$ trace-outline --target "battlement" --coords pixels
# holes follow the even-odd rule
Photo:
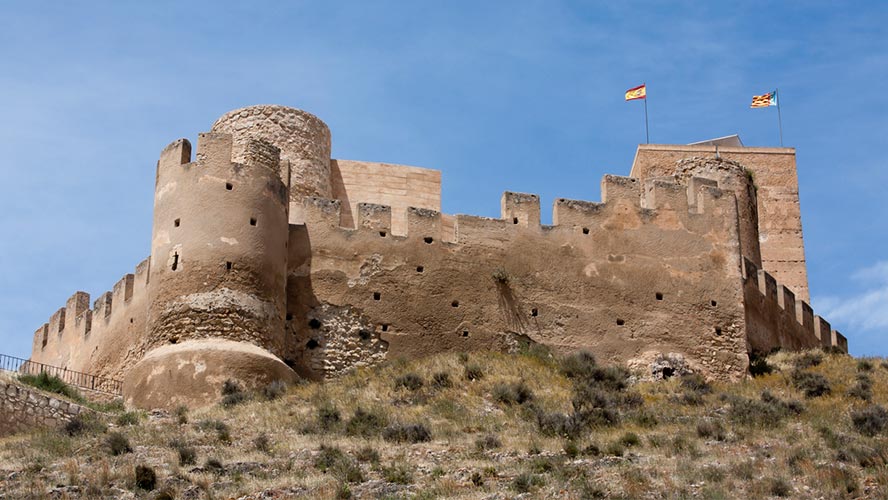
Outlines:
[[[812,308],[807,302],[797,299],[795,293],[787,287],[781,284],[769,273],[761,269],[744,256],[742,269],[746,292],[747,307],[753,305],[752,312],[765,315],[765,322],[777,326],[774,330],[776,337],[769,339],[767,334],[762,338],[750,336],[754,348],[758,351],[767,352],[774,347],[775,341],[780,340],[778,345],[786,347],[798,346],[800,348],[823,347],[835,347],[847,353],[847,339],[839,332],[832,328],[829,322],[814,313]]]
[[[650,179],[643,183],[634,178],[606,175],[602,180],[602,202],[595,202],[557,198],[552,206],[552,226],[542,226],[541,221],[540,197],[536,194],[505,192],[500,199],[501,217],[497,218],[460,214],[449,216],[434,210],[412,207],[406,208],[407,230],[405,235],[391,235],[394,208],[386,205],[359,202],[354,228],[340,224],[341,201],[307,196],[303,202],[305,225],[312,229],[370,232],[395,239],[430,238],[434,241],[462,243],[472,242],[499,245],[525,231],[559,231],[568,230],[589,234],[592,227],[623,228],[649,223],[670,228],[679,223],[699,223],[699,217],[724,224],[726,212],[729,219],[734,212],[733,196],[719,189],[714,182],[706,179],[692,178],[688,185],[677,183],[671,178]]]
[[[76,292],[66,301],[66,305],[55,312],[47,323],[36,330],[33,341],[32,361],[50,360],[64,366],[79,355],[90,341],[105,342],[110,340],[104,335],[113,330],[109,325],[134,321],[133,315],[141,315],[143,311],[129,312],[129,306],[135,298],[146,297],[149,277],[149,261],[146,259],[137,265],[133,273],[126,274],[109,290],[99,295],[90,308],[90,295],[82,291]]]

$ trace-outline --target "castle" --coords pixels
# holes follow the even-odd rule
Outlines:
[[[440,213],[440,172],[422,168],[330,158],[331,138],[327,125],[308,112],[280,106],[255,106],[229,112],[198,138],[194,156],[190,142],[181,138],[164,148],[157,164],[151,255],[92,303],[85,292],[77,292],[34,335],[31,360],[123,380],[126,403],[142,408],[204,405],[217,401],[222,382],[232,377],[253,388],[274,380],[320,379],[384,360],[453,352],[513,349],[524,343],[540,343],[560,353],[589,348],[603,361],[622,362],[644,374],[668,359],[680,359],[690,369],[716,379],[737,380],[747,375],[750,353],[824,346],[847,351],[847,340],[809,307],[794,150],[790,148],[750,148],[718,141],[687,146],[640,145],[629,177],[604,176],[600,202],[556,199],[550,225],[541,225],[538,195],[507,192],[501,197],[501,219]]]

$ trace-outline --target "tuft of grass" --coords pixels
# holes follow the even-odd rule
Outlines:
[[[112,432],[106,437],[105,442],[107,448],[111,455],[116,456],[132,452],[132,448],[128,439],[122,433],[116,432]]]
[[[382,476],[387,482],[395,484],[407,485],[413,483],[413,475],[412,471],[408,465],[404,463],[395,463],[390,466],[382,468]]]
[[[215,431],[217,439],[221,442],[229,445],[232,441],[229,426],[220,420],[202,420],[195,425],[200,431]]]
[[[222,461],[216,458],[208,458],[204,465],[204,469],[208,472],[218,475],[221,475],[225,473],[225,467]]]
[[[357,451],[355,454],[355,458],[359,461],[362,462],[374,464],[378,464],[380,460],[380,456],[379,452],[375,449],[369,446],[365,446]]]
[[[361,469],[343,452],[338,448],[325,445],[321,445],[314,460],[314,467],[320,471],[326,473],[330,473],[341,480],[350,483],[358,483],[363,482],[364,478]]]
[[[447,372],[435,372],[432,377],[432,386],[439,389],[443,389],[452,387],[453,383],[450,376]]]
[[[512,488],[519,493],[529,493],[535,488],[541,487],[545,485],[545,482],[541,476],[525,472],[520,474],[513,479],[512,484]]]
[[[176,420],[179,425],[183,425],[188,423],[188,412],[189,410],[187,406],[183,405],[178,405],[174,411],[174,415]]]
[[[418,443],[431,441],[431,433],[425,424],[405,424],[395,423],[386,427],[383,431],[383,438],[387,441],[399,443]]]
[[[96,416],[89,414],[85,414],[81,413],[73,417],[65,423],[62,429],[65,434],[72,437],[88,434],[95,434],[105,432],[107,428]]]
[[[153,468],[146,465],[141,464],[134,467],[134,472],[135,486],[140,489],[148,491],[154,490],[156,486],[157,478],[156,474]]]
[[[336,406],[329,402],[325,402],[317,407],[317,422],[320,429],[324,431],[330,431],[339,425],[341,421],[341,416],[340,412]]]
[[[823,356],[822,352],[816,351],[807,351],[797,356],[792,364],[796,370],[802,370],[820,365],[823,360]]]
[[[717,441],[724,441],[726,438],[726,432],[721,421],[716,419],[709,419],[707,420],[703,420],[697,423],[696,432],[699,437],[705,439],[713,439]]]
[[[753,377],[757,377],[767,375],[775,371],[775,367],[769,363],[766,357],[754,352],[750,355],[749,368],[749,372]]]
[[[464,377],[466,380],[473,381],[480,380],[484,377],[484,373],[483,369],[479,364],[475,363],[467,363],[464,368]]]
[[[179,463],[181,466],[190,465],[194,465],[196,462],[197,454],[196,449],[178,441],[172,441],[171,446],[177,453],[179,459]]]
[[[266,454],[270,454],[272,450],[271,447],[271,442],[267,434],[263,432],[258,435],[253,441],[253,447],[258,451]]]
[[[424,385],[424,381],[421,376],[415,373],[406,373],[395,378],[394,385],[395,389],[404,388],[411,391],[415,391],[421,389]]]
[[[387,415],[380,410],[368,410],[358,407],[353,415],[346,424],[346,434],[350,436],[372,437],[380,434],[386,426],[388,422]]]
[[[262,393],[264,397],[267,401],[271,401],[276,400],[284,396],[287,390],[287,386],[285,382],[280,380],[274,380],[268,384],[262,389]]]
[[[141,419],[141,413],[134,411],[129,411],[120,414],[117,418],[116,422],[118,426],[133,426],[139,424]]]
[[[475,446],[478,451],[485,451],[490,450],[497,449],[502,447],[502,443],[498,436],[494,434],[487,434],[480,437],[475,441]]]
[[[566,356],[560,360],[560,367],[563,374],[568,378],[572,379],[587,378],[591,376],[593,370],[597,367],[595,358],[593,354],[587,351],[579,351],[579,352]]]

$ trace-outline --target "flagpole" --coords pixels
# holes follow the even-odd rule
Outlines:
[[[780,143],[781,147],[783,147],[782,122],[780,107],[780,103],[781,99],[779,96],[779,89],[775,89],[775,96],[777,101],[778,115],[778,125],[779,129]]]
[[[644,83],[645,93],[644,102],[645,118],[646,140],[646,144],[649,144],[649,139],[648,118],[647,101],[646,86],[646,82]],[[779,100],[778,102],[778,112],[779,110]]]

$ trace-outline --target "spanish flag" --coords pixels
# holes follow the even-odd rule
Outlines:
[[[750,108],[760,108],[773,106],[777,106],[777,90],[765,94],[753,96],[752,102]]]
[[[625,96],[625,100],[627,101],[641,99],[646,99],[646,84],[642,84],[642,85],[632,88],[626,91]]]

